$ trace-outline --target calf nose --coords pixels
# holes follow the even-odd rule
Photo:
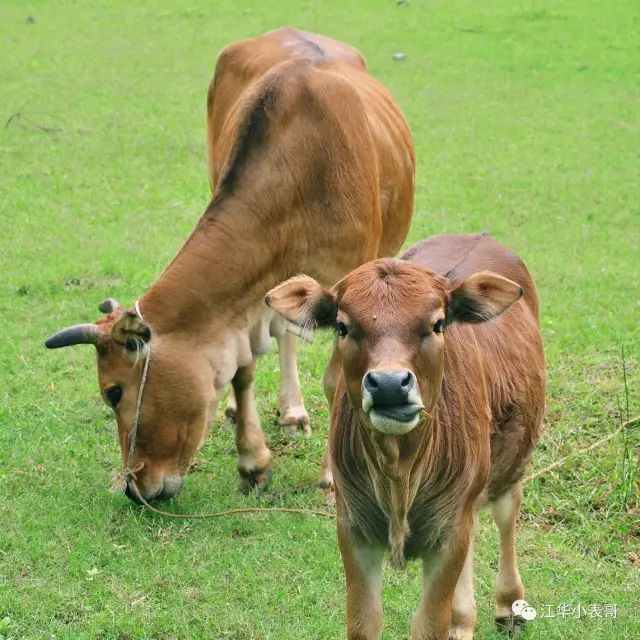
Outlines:
[[[383,371],[377,371],[371,370],[365,374],[363,383],[366,390],[370,393],[374,405],[385,406],[404,404],[408,402],[409,393],[415,385],[415,375],[409,370]]]

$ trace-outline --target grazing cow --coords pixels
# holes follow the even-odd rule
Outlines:
[[[521,501],[521,477],[541,431],[544,411],[545,366],[538,320],[538,305],[534,282],[520,259],[489,236],[438,236],[421,242],[399,259],[378,259],[357,268],[328,290],[308,276],[296,276],[268,293],[267,303],[287,319],[302,326],[333,326],[339,336],[337,349],[342,365],[331,417],[330,441],[338,514],[338,537],[346,575],[348,638],[378,639],[382,626],[380,597],[383,550],[389,547],[392,565],[403,567],[407,558],[422,557],[424,594],[412,625],[412,638],[424,640],[471,639],[476,617],[472,581],[472,544],[477,508],[490,503],[500,536],[496,621],[509,628],[523,621],[512,616],[511,604],[524,596],[515,556],[515,524]]]
[[[51,349],[85,342],[96,346],[99,386],[104,399],[115,411],[123,461],[126,466],[146,353],[151,353],[130,467],[136,470],[136,485],[145,499],[169,498],[181,491],[188,468],[206,436],[213,410],[227,385],[231,382],[237,405],[235,433],[239,473],[248,486],[264,487],[270,475],[271,455],[261,429],[254,398],[255,356],[269,349],[270,335],[277,335],[291,357],[294,337],[286,335],[286,323],[263,303],[266,291],[296,273],[307,272],[325,284],[333,283],[355,267],[378,256],[393,255],[401,247],[410,225],[414,186],[414,153],[409,129],[394,99],[366,70],[364,59],[355,49],[323,37],[286,28],[228,46],[221,52],[208,96],[208,158],[214,197],[181,250],[133,309],[127,310],[110,300],[99,307],[107,315],[94,323],[67,328],[46,342]],[[285,385],[294,395],[283,399],[282,416],[300,417],[299,385],[294,364],[284,369],[296,378]],[[332,394],[333,367],[328,367],[327,394]],[[136,499],[130,482],[126,494]]]

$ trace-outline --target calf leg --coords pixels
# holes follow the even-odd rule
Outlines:
[[[337,380],[340,364],[340,360],[337,347],[337,340],[335,340],[331,357],[323,376],[323,385],[324,391],[328,404],[329,417],[331,420],[332,406],[337,384]],[[329,492],[333,491],[333,478],[329,448],[327,443],[322,462],[319,483],[321,487]]]
[[[497,600],[496,613],[496,624],[508,631],[512,631],[516,627],[520,626],[524,621],[520,616],[514,616],[511,608],[513,601],[524,598],[524,592],[518,569],[515,546],[516,521],[518,516],[522,498],[522,487],[519,481],[492,503],[492,513],[499,531],[500,547],[498,570],[496,582],[496,596]]]
[[[382,578],[383,549],[356,538],[350,530],[342,524],[339,517],[338,524],[338,540],[344,567],[347,593],[346,610],[347,634],[348,640],[379,640],[382,628],[381,584]]]
[[[297,436],[298,428],[302,428],[305,435],[311,434],[309,417],[303,402],[297,366],[296,351],[296,336],[287,332],[275,336],[278,344],[280,367],[280,377],[279,408],[280,416],[279,421],[282,428],[288,435]]]
[[[237,468],[245,486],[262,489],[268,484],[271,473],[271,453],[266,445],[255,403],[255,358],[251,364],[238,370],[232,381],[233,388],[237,404],[235,440],[238,454],[238,461]]]
[[[452,633],[452,623],[459,622],[452,619],[452,607],[454,599],[454,593],[467,558],[473,517],[469,513],[456,536],[445,543],[442,549],[428,554],[423,560],[423,594],[421,604],[413,619],[411,634],[412,640],[446,640],[456,638]],[[465,639],[473,636],[467,632]]]
[[[476,621],[476,608],[473,583],[473,541],[477,527],[478,517],[476,512],[473,521],[473,528],[471,532],[466,558],[454,592],[452,607],[452,618],[450,634],[450,640],[472,640]]]

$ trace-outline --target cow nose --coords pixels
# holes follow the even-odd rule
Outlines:
[[[135,493],[131,486],[129,482],[127,482],[125,488],[125,494],[129,499],[138,504],[141,504],[137,493]]]
[[[365,374],[363,383],[366,390],[371,394],[371,398],[374,405],[383,406],[398,405],[407,403],[409,394],[415,385],[415,375],[409,370],[380,371],[371,370]]]

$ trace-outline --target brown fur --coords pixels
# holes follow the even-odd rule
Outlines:
[[[408,251],[401,260],[383,258],[358,267],[327,292],[305,276],[293,279],[269,293],[268,301],[291,321],[344,322],[348,335],[339,339],[337,349],[342,364],[331,416],[330,446],[339,516],[338,528],[348,585],[348,625],[350,638],[377,638],[381,623],[362,618],[376,602],[359,556],[373,557],[379,548],[389,548],[393,565],[403,567],[406,557],[438,558],[440,572],[414,621],[414,638],[448,638],[453,593],[472,537],[473,509],[506,495],[517,486],[540,433],[544,409],[545,367],[538,321],[538,301],[533,281],[521,260],[488,236],[440,236],[425,240]],[[362,380],[369,370],[408,370],[415,373],[425,411],[417,426],[404,435],[387,435],[374,428],[362,406]],[[472,633],[475,617],[454,611],[452,630],[458,622],[466,634]],[[505,602],[522,592],[512,568],[508,576],[516,586],[504,594]],[[430,328],[438,317],[445,317],[448,323],[441,337]],[[333,318],[327,321],[327,309],[333,307]],[[321,306],[323,314],[312,312]]]
[[[229,381],[241,397],[236,436],[241,476],[262,487],[268,477],[270,457],[253,402],[253,358],[257,351],[252,330],[265,312],[263,297],[268,288],[303,270],[330,285],[356,266],[376,257],[393,254],[401,247],[409,227],[413,202],[414,154],[409,130],[393,98],[366,70],[363,57],[356,50],[330,39],[286,28],[228,46],[220,55],[208,96],[208,157],[213,199],[181,250],[139,302],[144,319],[122,323],[124,309],[118,309],[99,322],[98,374],[101,391],[115,384],[123,386],[123,397],[116,413],[124,458],[142,366],[122,347],[128,333],[135,338],[150,328],[152,356],[142,410],[134,464],[143,464],[137,482],[144,497],[176,495],[166,487],[166,478],[183,478],[206,434],[216,403]]]

